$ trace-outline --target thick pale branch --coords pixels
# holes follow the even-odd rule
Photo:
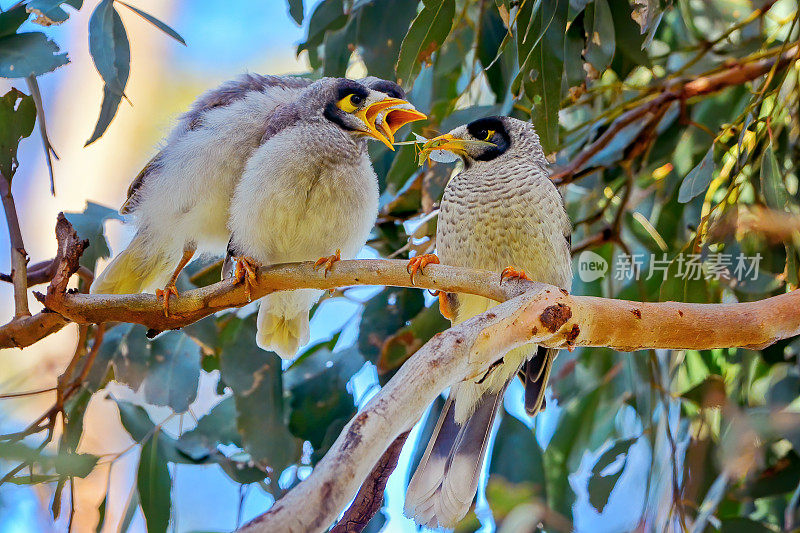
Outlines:
[[[415,285],[411,284],[404,260],[343,260],[336,263],[327,276],[310,263],[276,265],[260,269],[257,282],[252,289],[252,296],[254,300],[274,291],[301,288],[327,289],[355,285],[384,285],[414,287],[478,294],[501,302],[525,290],[527,284],[508,280],[500,286],[498,273],[437,265],[426,266],[425,273],[415,275]],[[238,286],[229,279],[209,286],[185,292],[179,297],[171,300],[169,317],[164,316],[162,304],[152,294],[121,295],[51,294],[39,297],[47,307],[78,323],[98,323],[112,321],[139,323],[158,330],[179,328],[221,310],[241,306],[247,303],[243,286]]]
[[[309,477],[262,515],[244,527],[249,532],[288,531],[323,531],[331,524],[356,492],[374,464],[398,435],[407,430],[417,421],[427,407],[444,389],[461,380],[479,375],[508,350],[530,342],[557,347],[580,345],[610,346],[624,351],[646,347],[703,349],[740,346],[760,347],[780,339],[800,334],[800,290],[757,302],[736,304],[689,304],[670,302],[647,304],[590,297],[572,296],[555,287],[538,284],[529,291],[434,337],[406,362],[389,382],[345,428],[330,450]]]

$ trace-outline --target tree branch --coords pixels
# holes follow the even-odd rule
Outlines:
[[[0,175],[0,192],[7,222],[11,248],[11,276],[14,286],[15,318],[30,316],[27,297],[27,257],[17,215],[14,199],[11,192],[11,179]]]
[[[751,81],[769,72],[774,66],[778,69],[785,68],[798,58],[800,46],[796,44],[782,54],[746,62],[728,64],[721,71],[690,79],[677,80],[670,82],[661,94],[622,114],[591,144],[569,163],[550,176],[557,185],[568,184],[589,160],[611,142],[621,130],[647,114],[657,114],[661,109],[677,100],[687,100],[694,97],[713,93],[728,87]]]
[[[398,436],[381,457],[359,490],[353,502],[329,533],[360,533],[380,509],[383,501],[384,491],[389,477],[396,467],[398,460],[410,431],[406,431]]]
[[[335,443],[309,476],[262,515],[245,526],[245,532],[290,531],[325,531],[356,492],[374,464],[398,435],[410,429],[437,395],[458,381],[480,375],[509,350],[529,342],[558,348],[579,345],[607,346],[622,350],[632,350],[645,347],[705,349],[738,346],[762,347],[776,340],[800,334],[800,290],[756,302],[733,304],[638,303],[591,297],[572,296],[552,286],[529,282],[530,291],[435,336],[407,361],[387,384],[344,429]],[[429,270],[444,270],[431,265]]]

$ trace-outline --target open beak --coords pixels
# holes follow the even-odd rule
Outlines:
[[[377,128],[376,122],[381,113],[385,110],[394,106],[407,104],[407,102],[396,98],[389,97],[371,104],[355,113],[355,115],[364,122],[368,129],[364,133],[382,142],[393,151],[392,143],[389,139],[391,135],[388,137]]]
[[[389,140],[394,144],[394,136],[401,127],[412,122],[427,119],[425,114],[415,109],[409,103],[405,103],[402,107],[397,107],[391,108],[383,114],[383,118],[379,126],[386,135]]]
[[[420,165],[426,160],[430,161],[430,153],[436,151],[447,151],[462,157],[468,155],[467,148],[471,146],[495,146],[494,143],[469,139],[458,138],[451,134],[447,133],[433,138],[427,141],[423,146],[419,154],[419,159]]]

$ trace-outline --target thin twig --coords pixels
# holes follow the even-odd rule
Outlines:
[[[27,297],[27,254],[25,250],[14,200],[11,191],[10,175],[7,179],[0,173],[0,192],[7,222],[11,247],[11,275],[14,287],[15,317],[30,316]]]

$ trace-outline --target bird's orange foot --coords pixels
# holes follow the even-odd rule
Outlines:
[[[178,298],[179,293],[174,283],[170,283],[163,288],[165,289],[156,289],[156,296],[158,300],[163,299],[164,316],[169,318],[169,299],[170,295],[174,295]]]
[[[314,266],[315,270],[324,265],[324,274],[326,278],[329,271],[330,272],[335,262],[340,261],[341,259],[341,252],[339,248],[334,255],[321,257],[315,262]]]
[[[243,283],[247,300],[251,302],[251,297],[252,287],[255,283],[257,278],[257,268],[258,264],[254,259],[244,256],[238,256],[235,258],[236,264],[234,275],[235,284]]]
[[[452,321],[454,317],[454,313],[452,308],[450,304],[449,294],[444,292],[439,291],[438,293],[440,314],[441,313],[443,317]]]
[[[509,266],[502,271],[500,281],[501,285],[505,279],[523,279],[528,280],[530,279],[527,275],[523,270],[517,270],[513,267]]]
[[[423,273],[424,267],[430,264],[439,264],[440,262],[438,257],[434,254],[421,254],[423,255],[418,255],[410,259],[407,265],[407,272],[410,274],[412,286],[414,283],[414,276],[418,271]]]

